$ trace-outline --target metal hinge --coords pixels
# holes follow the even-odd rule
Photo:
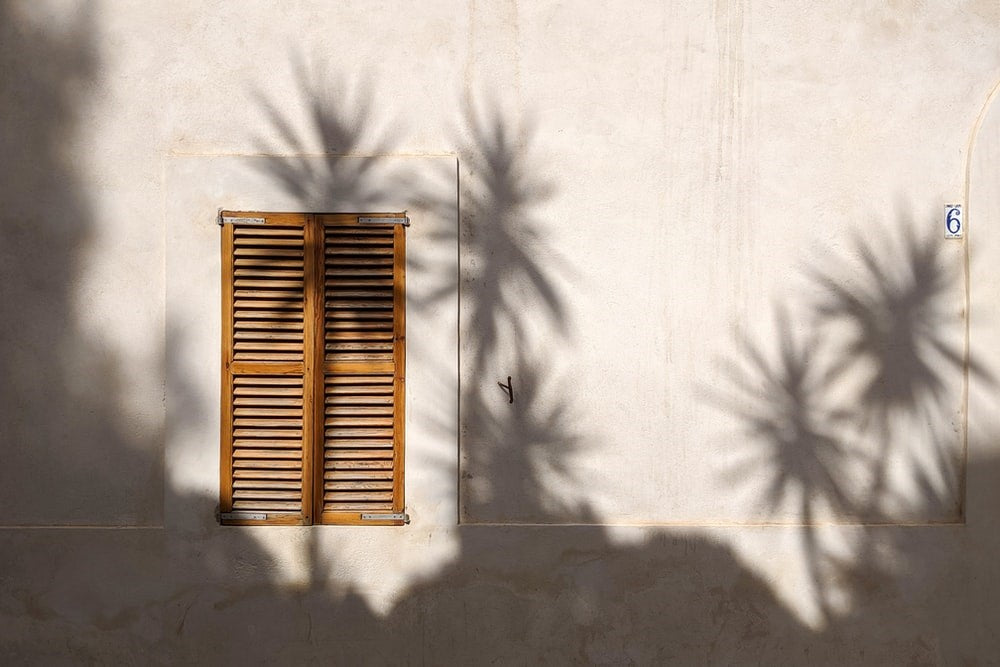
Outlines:
[[[409,524],[410,520],[408,514],[404,513],[378,514],[370,513],[361,513],[361,520],[386,521],[402,521],[406,524]]]
[[[358,216],[358,224],[399,224],[405,227],[411,226],[408,216],[404,216],[400,217],[372,217]]]
[[[266,225],[266,218],[260,217],[225,216],[220,215],[219,220],[219,225],[232,224],[259,225]]]

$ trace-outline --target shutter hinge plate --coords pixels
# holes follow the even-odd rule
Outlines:
[[[251,217],[229,216],[220,216],[220,225],[231,224],[260,225],[266,225],[266,218],[260,217]]]

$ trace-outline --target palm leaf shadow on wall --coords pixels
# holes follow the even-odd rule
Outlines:
[[[963,519],[964,481],[964,444],[959,428],[962,373],[992,386],[992,374],[975,362],[966,364],[958,273],[948,266],[938,238],[917,238],[918,223],[904,215],[880,239],[857,234],[845,257],[833,253],[806,271],[807,294],[820,295],[799,305],[800,322],[793,322],[784,305],[775,307],[777,353],[769,354],[771,346],[744,337],[737,341],[737,355],[721,359],[722,387],[705,392],[712,404],[738,419],[744,429],[723,475],[730,484],[751,486],[766,478],[761,506],[770,514],[797,507],[796,518],[802,525],[802,548],[818,605],[827,621],[833,618],[831,581],[891,580],[893,559],[880,551],[879,536],[865,527],[849,558],[826,551],[818,526],[827,521],[873,525],[913,522],[959,522]],[[914,482],[915,494],[892,484],[891,476],[902,471]]]

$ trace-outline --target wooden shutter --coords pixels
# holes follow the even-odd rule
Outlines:
[[[316,288],[315,234],[305,215],[223,214],[235,218],[265,220],[265,224],[239,223],[223,225],[223,324],[221,509],[224,523],[249,524],[267,523],[302,524],[311,523],[312,497],[311,470],[313,431],[310,382],[315,342],[315,324],[318,314]]]
[[[403,452],[405,341],[405,237],[402,225],[360,224],[356,215],[317,215],[322,224],[324,243],[324,319],[323,378],[317,389],[323,397],[323,414],[318,416],[317,432],[321,432],[321,447],[317,454],[315,512],[321,523],[402,524],[401,519],[371,519],[363,515],[397,514],[404,511],[403,484]]]
[[[224,524],[353,523],[368,525],[401,525],[403,519],[379,517],[403,512],[403,449],[405,342],[405,238],[401,224],[359,224],[357,214],[275,214],[223,212],[223,218],[238,221],[223,225],[223,327],[221,508]],[[400,217],[392,214],[365,214],[369,217]]]

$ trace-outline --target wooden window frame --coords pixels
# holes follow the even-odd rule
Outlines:
[[[398,525],[406,524],[404,491],[405,427],[405,226],[397,223],[360,225],[359,218],[405,218],[405,213],[287,213],[250,211],[222,211],[222,349],[220,483],[220,522],[224,525]],[[237,228],[255,229],[270,227],[292,230],[302,227],[302,348],[300,361],[239,361],[234,332],[239,316],[235,282]],[[234,396],[239,379],[252,384],[284,383],[294,385],[299,376],[302,385],[300,509],[296,511],[268,510],[242,507],[234,500],[235,448],[240,426]],[[391,353],[364,354],[364,345],[334,344],[338,332],[327,333],[327,317],[334,321],[338,302],[326,289],[333,280],[326,274],[328,264],[336,261],[327,250],[327,236],[353,246],[355,259],[374,258],[361,253],[359,243],[376,241],[350,241],[352,232],[359,238],[378,233],[382,265],[388,259],[384,239],[392,238],[391,251]],[[386,385],[381,402],[391,405],[391,418],[385,414],[385,408],[353,408],[347,418],[338,417],[334,387],[370,381]],[[391,469],[364,471],[365,466],[383,466],[389,459],[386,449],[374,450],[345,449],[350,444],[335,444],[348,430],[372,426],[336,426],[338,422],[362,422],[366,419],[383,424],[379,433],[388,432],[391,439]],[[325,461],[346,456],[356,478],[343,482],[329,480],[348,473],[326,470]],[[353,509],[354,505],[365,505],[369,498],[386,496],[387,481],[376,473],[391,474],[391,503],[372,501],[371,510]],[[363,499],[324,503],[325,490],[335,495]],[[248,417],[282,413],[259,408]],[[380,334],[381,350],[385,350],[389,331]],[[357,417],[353,411],[379,414],[378,417]],[[362,457],[373,451],[381,461],[370,461]],[[291,481],[271,483],[290,489]],[[281,471],[265,473],[290,479]],[[380,481],[367,483],[365,473]],[[381,490],[354,492],[356,487]],[[330,349],[347,347],[349,351],[337,352]],[[378,289],[387,291],[384,278]],[[282,234],[273,228],[268,234]],[[282,242],[296,243],[289,237]]]

